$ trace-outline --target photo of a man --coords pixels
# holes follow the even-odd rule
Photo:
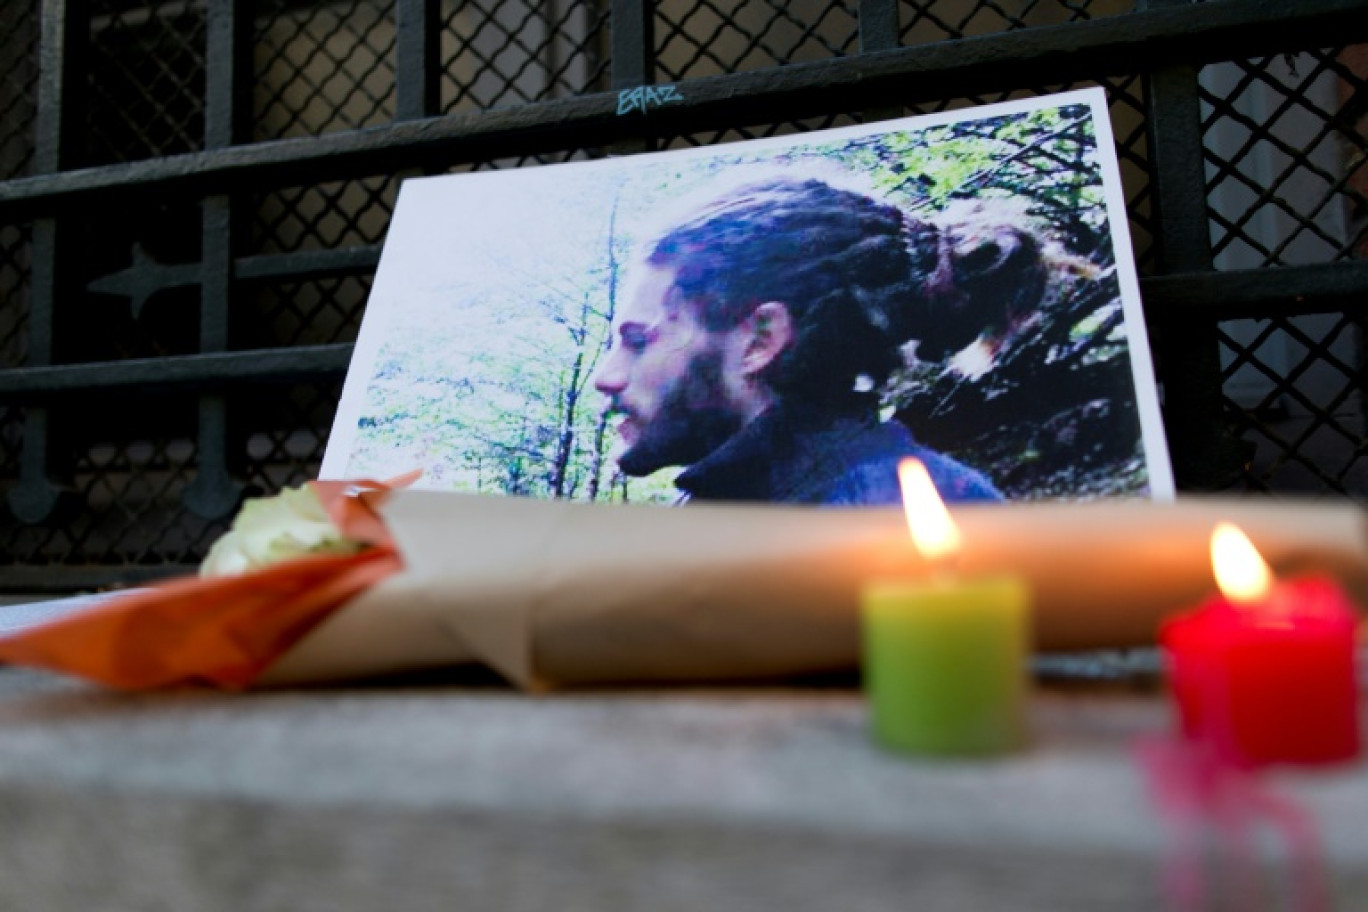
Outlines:
[[[646,476],[673,465],[687,468],[673,480],[686,500],[758,501],[838,505],[889,504],[900,501],[896,465],[910,455],[923,460],[943,497],[952,501],[997,500],[1002,496],[983,474],[918,444],[903,424],[878,419],[878,391],[901,361],[900,349],[932,307],[926,287],[935,271],[920,268],[916,228],[900,209],[817,180],[778,179],[741,189],[716,202],[656,242],[629,282],[624,304],[616,316],[611,347],[592,378],[593,385],[609,402],[623,446],[616,463],[627,476]]]
[[[739,501],[835,506],[882,505],[900,500],[895,466],[907,455],[922,459],[945,500],[957,502],[1173,493],[1103,91],[1086,91],[859,126],[635,155],[410,179],[401,188],[322,467],[322,478],[392,477],[420,468],[419,488],[571,500],[670,504]]]

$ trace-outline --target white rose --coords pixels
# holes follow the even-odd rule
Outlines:
[[[214,543],[201,566],[199,575],[208,577],[241,574],[304,555],[357,553],[362,545],[344,537],[332,523],[312,489],[305,486],[300,488],[287,488],[274,497],[249,499],[235,518],[229,531]]]

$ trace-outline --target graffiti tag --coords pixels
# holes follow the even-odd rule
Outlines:
[[[655,86],[640,86],[635,88],[621,90],[618,94],[617,115],[621,116],[638,110],[645,114],[650,106],[660,107],[668,103],[685,101],[673,84],[666,84]]]

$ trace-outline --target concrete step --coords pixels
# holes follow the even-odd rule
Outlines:
[[[408,686],[228,695],[204,692],[124,696],[42,673],[0,668],[0,910],[328,910],[762,910],[1150,910],[1162,907],[1160,859],[1166,840],[1132,756],[1136,739],[1167,729],[1168,711],[1159,695],[1112,690],[1045,690],[1032,703],[1033,746],[1009,758],[969,761],[908,760],[871,745],[859,692],[838,688],[641,690],[526,697],[492,685],[430,680]],[[1361,766],[1330,775],[1279,776],[1276,785],[1312,810],[1322,827],[1339,909],[1368,908],[1368,777]],[[1269,849],[1264,877],[1278,891],[1280,855]]]

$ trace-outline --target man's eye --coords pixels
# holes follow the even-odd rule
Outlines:
[[[621,343],[624,348],[631,352],[639,354],[645,351],[651,341],[651,333],[644,331],[626,331],[621,334]]]

